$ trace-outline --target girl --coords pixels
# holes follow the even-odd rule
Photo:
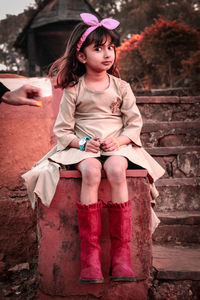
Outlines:
[[[128,199],[128,192],[126,178],[126,169],[135,167],[147,169],[153,182],[163,175],[164,171],[152,157],[141,147],[140,134],[142,123],[141,115],[136,105],[136,101],[129,84],[120,79],[116,70],[116,60],[115,49],[116,37],[113,31],[120,23],[114,19],[105,19],[99,22],[97,18],[90,14],[80,14],[83,22],[77,25],[70,37],[64,56],[55,62],[51,68],[50,75],[56,75],[56,86],[64,89],[59,112],[54,128],[54,132],[57,138],[57,146],[39,162],[37,166],[23,176],[26,182],[33,205],[35,200],[32,193],[38,195],[44,204],[49,205],[53,197],[59,177],[59,168],[61,164],[77,168],[82,173],[82,183],[80,199],[80,203],[77,203],[78,211],[79,234],[81,241],[81,270],[80,281],[86,283],[99,283],[103,282],[100,259],[101,209],[101,204],[98,200],[98,189],[101,178],[101,170],[104,169],[111,187],[111,201],[107,204],[109,211],[111,246],[111,281],[131,281],[136,280],[130,263],[130,251],[129,244],[131,237],[131,203]]]

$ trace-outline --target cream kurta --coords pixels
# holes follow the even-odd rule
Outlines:
[[[164,170],[142,147],[140,136],[142,125],[142,119],[139,111],[136,105],[136,100],[129,84],[116,77],[109,75],[110,81],[109,87],[103,91],[96,91],[90,90],[86,87],[83,75],[79,80],[79,82],[74,89],[65,89],[61,100],[59,113],[54,128],[54,132],[57,138],[57,145],[44,157],[37,163],[35,167],[23,175],[33,207],[35,204],[35,193],[45,205],[49,206],[54,195],[59,178],[59,164],[68,165],[77,163],[84,159],[91,157],[98,157],[102,155],[121,155],[128,158],[132,162],[139,165],[147,170],[153,182],[164,174]],[[71,141],[76,137],[80,138],[85,136],[96,137],[103,139],[111,137],[117,137],[121,135],[127,136],[134,142],[130,144],[122,146],[117,150],[110,152],[105,152],[101,150],[97,153],[85,152],[75,148],[68,147]],[[157,196],[155,186],[152,190],[153,199]]]

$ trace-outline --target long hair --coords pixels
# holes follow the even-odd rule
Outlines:
[[[86,73],[85,65],[80,62],[79,61],[76,56],[77,49],[77,45],[82,35],[90,26],[89,26],[82,22],[77,25],[72,32],[67,43],[67,46],[63,56],[56,60],[52,65],[49,71],[49,76],[54,78],[56,83],[55,86],[57,88],[65,88],[69,86],[73,86],[77,84],[79,78]],[[101,46],[106,38],[110,35],[111,41],[115,46],[117,41],[117,37],[114,32],[105,28],[101,26],[89,34],[89,35],[84,42],[80,50],[82,53],[84,50],[84,48],[88,46],[94,42],[96,47]],[[115,56],[115,60],[113,65],[108,71],[109,74],[119,77],[119,73],[116,66],[116,54]]]

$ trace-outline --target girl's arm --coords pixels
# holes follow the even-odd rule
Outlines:
[[[63,96],[61,101],[58,115],[55,124],[54,128],[54,132],[57,138],[57,149],[59,150],[63,150],[67,147],[77,148],[80,149],[79,143],[80,139],[74,134],[75,120],[74,116],[76,107],[76,97],[75,88],[72,88],[64,90]],[[96,153],[99,151],[100,143],[99,141],[94,138],[87,142],[86,146],[85,147],[85,151]]]
[[[117,150],[120,146],[125,145],[126,145],[132,142],[130,138],[128,136],[122,135],[115,138],[109,138],[102,141],[101,142],[101,149],[105,151],[105,152]]]
[[[75,148],[79,148],[79,143],[80,139],[79,138],[75,138],[70,142],[69,147]]]
[[[72,141],[73,140],[77,138],[74,132],[75,121],[74,117],[76,105],[75,104],[76,97],[75,90],[67,89],[65,90],[64,91],[63,96],[60,104],[59,111],[54,127],[54,133],[57,139],[57,149],[60,150],[64,150]]]
[[[91,139],[86,143],[85,150],[86,152],[90,152],[97,153],[99,151],[100,145],[100,140],[96,138],[92,139]],[[76,139],[73,139],[71,143],[70,142],[69,147],[78,148],[79,150],[80,146],[79,148],[79,143],[80,139],[78,138],[74,138]]]
[[[143,124],[141,115],[139,110],[136,104],[136,99],[129,84],[125,82],[123,82],[122,100],[122,104],[121,111],[123,120],[124,128],[121,134],[122,136],[126,136],[137,146],[141,147],[142,145],[140,138],[141,129]]]

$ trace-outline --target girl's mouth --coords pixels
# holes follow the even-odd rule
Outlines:
[[[113,62],[109,61],[105,61],[101,63],[104,65],[109,65]]]

